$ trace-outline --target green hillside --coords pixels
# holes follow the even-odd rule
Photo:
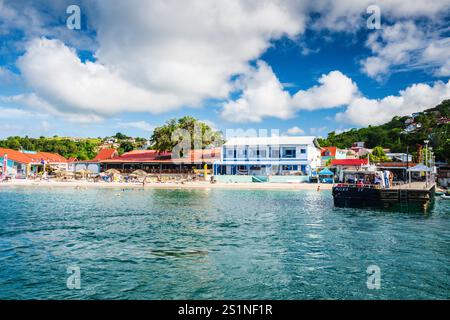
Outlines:
[[[347,148],[351,146],[353,142],[360,141],[364,141],[367,148],[373,148],[377,146],[391,149],[392,152],[405,152],[408,145],[409,151],[416,157],[420,146],[424,144],[424,140],[429,140],[437,161],[450,161],[450,124],[448,120],[450,117],[450,100],[445,100],[436,107],[418,113],[411,116],[395,117],[387,123],[377,126],[370,126],[366,128],[354,129],[338,134],[331,131],[326,139],[319,139],[320,146],[336,146],[340,148]]]

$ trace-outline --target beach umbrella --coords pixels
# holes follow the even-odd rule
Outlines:
[[[120,171],[116,169],[109,169],[104,172],[108,174],[119,175],[120,173]]]
[[[330,170],[327,168],[326,168],[322,170],[317,174],[322,175],[334,175],[334,173]]]
[[[136,170],[132,172],[133,175],[140,176],[146,176],[147,174],[148,173],[143,170]]]
[[[91,175],[93,172],[89,170],[85,169],[83,169],[79,171],[78,170],[77,174],[81,174],[83,178],[89,176],[87,175]]]
[[[415,166],[408,169],[407,170],[407,171],[412,172],[430,172],[431,170],[431,169],[423,164],[419,164]]]
[[[84,174],[92,174],[92,171],[86,169],[82,169],[82,170],[77,171],[77,173]]]

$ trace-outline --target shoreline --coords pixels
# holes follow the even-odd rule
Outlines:
[[[62,182],[58,181],[37,181],[16,180],[12,181],[0,183],[0,189],[12,187],[64,187],[87,188],[111,188],[144,189],[214,189],[249,190],[286,190],[290,191],[303,190],[316,190],[319,185],[321,190],[332,190],[332,184],[310,183],[216,183],[212,184],[208,182],[188,182],[183,184],[181,183],[146,183],[144,188],[141,183],[102,182],[72,181],[66,181]]]

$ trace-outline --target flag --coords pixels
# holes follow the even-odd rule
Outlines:
[[[7,172],[8,166],[7,168],[8,157],[6,153],[3,158],[3,165],[2,178],[5,178],[7,174]]]

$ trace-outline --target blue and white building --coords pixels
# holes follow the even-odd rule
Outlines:
[[[316,138],[312,136],[274,136],[270,137],[252,137],[232,138],[223,145],[220,160],[214,163],[214,175],[253,175],[258,176],[281,175],[303,175],[308,176],[321,165],[321,150]]]

